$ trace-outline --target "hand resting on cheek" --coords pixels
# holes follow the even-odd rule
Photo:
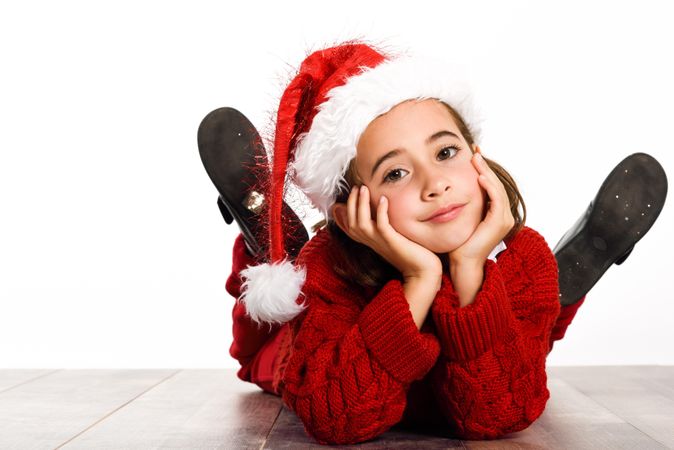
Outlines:
[[[370,205],[370,195],[368,187],[363,184],[360,188],[353,186],[346,204],[336,203],[333,207],[333,216],[339,227],[353,240],[368,246],[401,272],[406,281],[413,278],[419,278],[434,277],[439,279],[442,275],[442,264],[439,257],[433,252],[403,236],[390,225],[388,215],[388,198],[381,196],[376,211],[376,217],[373,221]]]
[[[450,263],[471,262],[481,266],[495,246],[508,234],[515,224],[515,220],[512,214],[507,193],[503,184],[481,155],[479,148],[471,160],[479,174],[478,181],[489,201],[485,216],[467,241],[459,247],[449,253]]]

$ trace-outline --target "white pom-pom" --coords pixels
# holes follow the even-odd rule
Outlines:
[[[271,323],[284,323],[294,318],[305,309],[306,305],[299,305],[296,301],[301,293],[301,289],[305,281],[306,273],[304,269],[296,267],[289,261],[285,260],[279,263],[270,264],[266,263],[256,266],[249,266],[240,272],[241,277],[245,279],[241,288],[242,292],[240,299],[245,305],[248,314],[252,320],[258,323],[264,322]]]

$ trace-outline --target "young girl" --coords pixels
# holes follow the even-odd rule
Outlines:
[[[230,223],[233,215],[244,233],[235,240],[232,272],[227,281],[227,291],[235,297],[232,354],[242,365],[237,376],[279,396],[303,421],[306,432],[322,444],[349,444],[370,440],[397,424],[440,427],[451,436],[466,439],[493,439],[525,428],[541,415],[549,397],[545,365],[554,341],[561,339],[590,288],[612,263],[621,263],[654,222],[664,202],[667,184],[661,166],[646,154],[633,155],[614,169],[588,210],[552,253],[543,236],[525,225],[526,208],[514,180],[500,165],[482,156],[477,141],[475,121],[465,86],[453,74],[414,58],[388,55],[365,43],[349,42],[309,54],[281,98],[274,139],[273,164],[270,172],[249,151],[241,154],[242,165],[256,160],[252,180],[270,180],[253,188],[266,214],[241,207],[244,190],[250,206],[250,189],[226,189],[209,168],[208,155],[242,137],[260,143],[254,129],[241,117],[224,130],[201,124],[199,142],[203,160],[221,194],[221,210]],[[282,201],[288,177],[300,188],[327,219],[298,253],[284,250],[298,220]],[[621,208],[608,203],[607,184],[653,206],[636,227],[601,235],[596,227]],[[584,244],[590,235],[595,247],[608,247],[599,262],[596,251]],[[264,215],[267,230],[253,219]],[[629,169],[642,175],[626,179]],[[557,260],[575,260],[563,267]],[[645,186],[661,186],[647,193]],[[221,138],[204,138],[217,132]]]

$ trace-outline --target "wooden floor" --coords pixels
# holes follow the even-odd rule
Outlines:
[[[184,449],[295,449],[319,447],[305,432],[296,416],[282,405],[280,398],[263,392],[255,386],[238,380],[233,370],[8,370],[0,370],[0,449],[146,449],[161,448]],[[408,448],[627,449],[651,449],[674,448],[674,366],[596,366],[592,367],[548,367],[550,396],[545,413],[526,430],[495,441],[461,441],[394,428],[372,441],[347,448]]]

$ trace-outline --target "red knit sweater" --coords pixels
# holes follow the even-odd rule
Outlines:
[[[545,367],[552,327],[560,311],[556,260],[544,238],[531,228],[525,227],[507,243],[507,249],[498,256],[497,262],[485,260],[484,282],[473,303],[461,309],[450,278],[446,273],[421,332],[415,325],[400,280],[391,280],[370,298],[364,291],[338,277],[334,272],[333,243],[328,232],[322,229],[303,249],[297,261],[308,270],[302,299],[309,307],[291,322],[291,343],[283,374],[283,401],[303,422],[307,433],[323,444],[350,444],[372,439],[399,422],[442,425],[460,439],[490,439],[524,429],[540,416],[549,397]]]

